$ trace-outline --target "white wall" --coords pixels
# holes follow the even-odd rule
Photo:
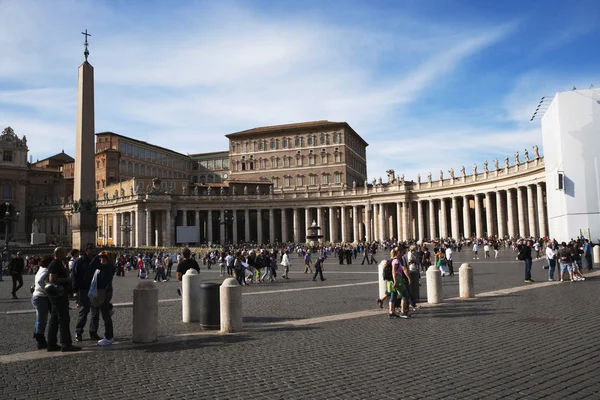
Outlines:
[[[565,241],[580,235],[581,230],[589,229],[592,240],[597,241],[600,237],[600,122],[600,90],[589,89],[558,93],[542,119],[542,133],[546,172],[547,201],[550,237]],[[565,176],[565,187],[563,191],[558,190],[558,171],[563,171]]]

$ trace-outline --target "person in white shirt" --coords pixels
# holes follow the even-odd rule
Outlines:
[[[486,242],[484,246],[484,258],[490,258],[490,248],[488,243]]]
[[[478,252],[478,245],[476,242],[473,247],[473,259],[479,259]]]
[[[289,268],[291,264],[290,263],[289,256],[289,252],[290,251],[286,250],[282,257],[281,265],[284,267],[284,272],[281,276],[285,279],[289,279],[288,274],[289,276]]]
[[[556,253],[552,248],[552,244],[548,242],[548,245],[546,249],[546,256],[549,269],[548,274],[548,281],[554,281],[554,275],[556,264],[557,255]]]
[[[34,338],[37,340],[37,349],[43,349],[47,348],[47,342],[45,336],[46,329],[50,307],[50,302],[44,288],[49,274],[48,267],[53,258],[49,256],[45,256],[40,263],[41,265],[34,278],[34,288],[32,296],[32,304],[36,310],[36,318],[34,328]]]
[[[225,259],[226,263],[227,271],[228,276],[233,276],[233,268],[234,258],[231,253],[228,253],[227,257]]]
[[[453,252],[451,248],[452,247],[448,247],[445,252],[446,260],[447,260],[447,264],[450,276],[454,275],[453,264]]]

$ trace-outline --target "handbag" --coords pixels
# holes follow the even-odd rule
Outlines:
[[[102,306],[105,301],[105,289],[97,289],[97,293],[96,297],[92,298],[90,298],[90,303],[92,307],[98,307]]]

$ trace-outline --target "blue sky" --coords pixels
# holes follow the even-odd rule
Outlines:
[[[347,122],[370,144],[367,150],[369,180],[382,175],[391,168],[410,179],[455,169],[493,161],[541,144],[539,121],[529,122],[540,98],[573,88],[600,87],[600,45],[600,1],[422,1],[144,1],[34,1],[0,0],[0,126],[11,126],[19,136],[26,135],[34,161],[62,151],[74,154],[77,67],[83,60],[83,29],[91,32],[89,61],[95,67],[96,131],[112,131],[185,153],[227,150],[225,134],[258,126],[324,119]]]

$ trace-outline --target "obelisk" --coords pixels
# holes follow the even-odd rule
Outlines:
[[[89,54],[88,47],[88,34],[86,29],[85,36],[84,51],[85,61],[80,65],[78,73],[78,94],[76,128],[76,144],[74,168],[75,166],[72,218],[72,245],[74,249],[84,250],[87,243],[96,243],[97,218],[95,200],[95,143],[94,96],[94,83],[93,68],[87,60]]]

